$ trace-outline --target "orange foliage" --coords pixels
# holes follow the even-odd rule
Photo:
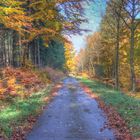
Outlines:
[[[39,76],[39,73],[35,72],[31,71],[33,70],[24,69],[18,68],[20,69],[6,68],[1,70],[1,74],[0,87],[0,97],[5,97],[6,95],[15,96],[25,96],[30,93],[36,91],[40,88],[45,85],[45,82],[42,82],[42,81]]]

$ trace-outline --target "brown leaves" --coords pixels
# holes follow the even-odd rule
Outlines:
[[[42,88],[43,84],[45,87],[45,82],[43,82],[40,78],[38,73],[27,69],[16,69],[10,68],[6,68],[2,70],[1,75],[2,75],[2,79],[0,81],[0,97],[3,98],[10,95],[10,96],[14,97],[15,96],[20,96],[25,97],[23,96],[28,96],[31,94],[29,93],[35,92],[39,89]]]
[[[15,127],[14,130],[12,137],[11,136],[10,140],[25,140],[25,136],[27,132],[31,130],[38,117],[36,116],[37,117],[33,116],[29,116],[25,122],[19,126]]]
[[[83,85],[82,86],[85,92],[89,94],[92,98],[95,98],[98,102],[99,106],[105,113],[107,117],[108,121],[105,125],[103,129],[102,127],[100,131],[102,131],[106,128],[110,128],[113,129],[116,136],[116,139],[119,140],[133,140],[133,137],[131,136],[130,131],[127,126],[125,120],[123,119],[122,118],[119,114],[112,106],[108,106],[95,94],[87,87],[87,86]]]
[[[132,140],[133,138],[131,137],[129,129],[127,127],[125,122],[121,117],[115,110],[114,108],[110,106],[106,106],[100,99],[98,99],[99,105],[99,107],[103,109],[107,116],[108,120],[108,121],[106,125],[106,127],[113,128],[115,130],[116,138],[119,140],[124,140],[124,139],[128,140]]]

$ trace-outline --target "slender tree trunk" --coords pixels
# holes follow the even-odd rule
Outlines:
[[[13,60],[13,31],[12,30],[8,30],[8,40],[9,54],[9,65],[12,66],[13,66],[13,62],[12,64]]]
[[[119,87],[119,54],[120,40],[120,20],[118,17],[117,24],[117,30],[116,43],[116,50],[115,63],[115,86],[118,91]]]
[[[6,65],[6,52],[4,43],[5,35],[5,34],[2,30],[2,42],[3,54],[3,67],[7,66]]]
[[[37,47],[38,51],[37,49],[38,55],[38,66],[40,69],[41,64],[40,66],[40,48],[39,43],[39,39],[37,39]]]
[[[19,67],[20,56],[19,52],[20,54],[20,49],[21,49],[19,45],[16,45],[20,43],[18,42],[19,40],[19,36],[16,31],[13,31],[13,42],[12,40],[13,44],[12,47],[13,45],[13,66],[15,67]]]
[[[23,48],[23,54],[22,65],[23,67],[26,66],[27,54],[28,54],[27,50],[28,52],[28,48],[26,47],[28,47],[26,43]]]
[[[23,59],[22,61],[23,57],[23,48],[21,40],[22,40],[20,33],[18,36],[18,48],[19,46],[18,51],[18,57],[17,55],[18,59],[17,64],[19,68],[20,66],[21,68],[22,64]]]
[[[136,79],[135,75],[134,62],[134,50],[135,40],[134,36],[135,34],[134,23],[132,23],[131,30],[130,46],[130,71],[131,73],[130,74],[131,78],[130,76],[131,84],[131,89],[134,93],[136,90]]]
[[[93,77],[94,73],[94,67],[91,57],[90,59],[91,71]]]
[[[4,41],[5,52],[6,56],[6,67],[10,66],[9,65],[9,48],[7,42],[7,38],[8,34],[6,30],[5,32]]]
[[[3,60],[4,62],[3,57],[3,51],[2,38],[2,32],[0,30],[0,67],[3,67]]]

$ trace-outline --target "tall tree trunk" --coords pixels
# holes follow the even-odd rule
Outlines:
[[[22,43],[22,39],[20,33],[19,36],[19,53],[18,51],[19,58],[19,62],[18,63],[19,67],[22,66],[22,58],[23,50],[22,46],[23,48]]]
[[[34,63],[36,67],[37,64],[37,51],[36,40],[34,40],[34,61],[35,59]]]
[[[2,31],[0,31],[0,67],[3,67],[3,61],[4,63],[3,54],[3,47],[2,42],[3,38],[2,40],[3,34],[2,36]]]
[[[136,79],[135,75],[134,62],[134,50],[135,46],[134,48],[135,42],[135,37],[134,39],[135,31],[134,24],[132,21],[131,31],[130,46],[130,71],[131,73],[130,74],[131,78],[130,76],[131,84],[131,89],[134,93],[136,90]]]
[[[4,38],[4,45],[5,49],[6,61],[6,67],[10,66],[9,65],[9,48],[7,42],[7,34],[8,36],[7,31],[5,31]]]
[[[9,65],[12,66],[13,66],[13,56],[14,58],[13,53],[13,31],[12,30],[8,30],[8,39],[9,53]]]
[[[22,66],[25,67],[26,66],[26,62],[28,55],[27,57],[28,53],[27,50],[28,52],[28,47],[26,43],[23,48],[23,53]]]
[[[115,63],[115,86],[118,91],[119,87],[119,54],[120,40],[120,18],[118,18],[117,23],[117,30],[116,43],[116,50]]]
[[[91,58],[90,59],[91,71],[93,77],[94,73],[94,65]]]
[[[40,66],[40,50],[39,39],[37,39],[37,47],[38,51],[37,49],[38,55],[38,66],[40,69],[41,64]]]
[[[20,55],[19,52],[20,54],[20,49],[21,49],[19,45],[19,33],[18,35],[16,31],[13,31],[13,65],[14,67],[18,67],[21,65],[19,63],[20,59]],[[18,44],[18,45],[17,46],[17,44]]]
[[[3,66],[6,67],[6,54],[5,41],[5,32],[3,32],[2,35],[3,35],[2,40],[3,52],[3,59],[4,57],[3,61],[4,59]]]

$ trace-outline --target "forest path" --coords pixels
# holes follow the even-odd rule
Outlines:
[[[104,114],[102,110],[98,107],[97,101],[93,99],[88,96],[80,86],[80,85],[76,79],[72,78],[67,78],[63,81],[63,85],[62,87],[59,91],[57,96],[55,98],[44,111],[44,112],[40,117],[38,121],[31,132],[32,133],[29,133],[26,139],[29,140],[115,140],[115,137],[112,131],[113,130],[106,129],[108,128],[102,130],[107,119]]]

